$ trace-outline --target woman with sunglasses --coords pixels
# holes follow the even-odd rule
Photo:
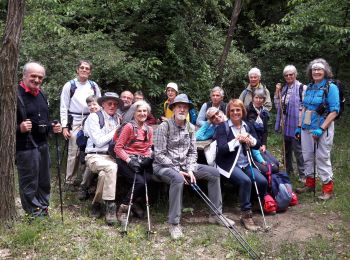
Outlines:
[[[302,101],[303,95],[307,86],[301,83],[297,79],[297,71],[294,65],[287,65],[282,72],[285,79],[284,85],[277,83],[274,98],[275,105],[277,109],[277,113],[275,127],[275,131],[279,132],[281,128],[283,132],[284,144],[286,170],[290,176],[293,172],[293,152],[296,159],[299,177],[299,181],[304,182],[305,178],[304,167],[304,162],[302,153],[301,142],[295,139],[294,133],[298,126],[300,106]]]

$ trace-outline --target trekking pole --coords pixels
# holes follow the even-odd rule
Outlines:
[[[147,217],[148,225],[147,236],[149,240],[151,234],[155,234],[156,232],[151,230],[150,212],[149,206],[148,189],[147,183],[146,172],[144,172],[145,184],[145,195],[146,203]]]
[[[252,259],[260,259],[260,257],[243,237],[240,233],[235,227],[235,226],[230,225],[228,221],[207,196],[200,188],[196,183],[192,183],[190,184],[192,188],[203,200],[207,205],[224,225],[229,231],[233,236],[246,251]]]
[[[135,171],[134,176],[133,183],[131,192],[130,199],[128,207],[127,217],[126,222],[124,228],[121,232],[122,235],[127,235],[127,228],[130,214],[132,203],[134,191],[136,180],[136,174],[137,174]]]
[[[249,146],[247,146],[247,156],[251,172],[253,180],[257,195],[259,204],[263,219],[264,223],[264,229],[266,232],[269,228],[266,223],[266,221],[263,208],[262,205],[261,200],[258,189],[257,184],[255,177],[255,174],[252,165],[252,156],[251,151]]]
[[[284,169],[287,169],[286,162],[286,154],[285,149],[284,128],[284,123],[285,125],[284,118],[284,114],[282,104],[282,95],[281,93],[282,89],[280,89],[280,91],[278,93],[279,98],[279,102],[281,113],[281,121],[282,137],[282,145],[283,159]]]
[[[318,143],[318,140],[315,139],[314,142],[314,152],[313,156],[314,154],[313,169],[313,176],[315,184],[314,185],[313,190],[314,198],[315,200],[316,194],[316,151]]]
[[[61,173],[61,169],[60,150],[58,139],[58,135],[56,132],[55,137],[56,150],[57,162],[57,172],[59,185],[59,189],[60,203],[61,217],[62,223],[64,222],[63,213],[63,206],[62,189]],[[58,120],[54,120],[53,123],[56,125],[58,122]]]

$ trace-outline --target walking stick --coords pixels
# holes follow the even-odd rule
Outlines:
[[[236,228],[235,226],[229,224],[228,220],[225,217],[214,204],[200,188],[196,183],[190,183],[190,180],[189,182],[190,184],[192,189],[200,196],[207,205],[214,213],[217,217],[220,220],[233,236],[246,251],[252,259],[260,259],[260,257],[249,244],[243,237],[240,233]]]
[[[136,180],[136,174],[137,174],[135,171],[134,176],[133,182],[130,198],[128,208],[127,217],[125,225],[122,231],[121,232],[122,235],[127,235],[127,228],[130,214],[132,203],[134,191]]]
[[[63,206],[62,191],[61,174],[61,164],[60,153],[60,149],[58,139],[58,135],[56,132],[55,137],[56,148],[57,164],[57,172],[59,184],[59,191],[60,201],[61,217],[62,223],[64,222],[63,213]],[[58,123],[58,120],[54,120],[53,123],[56,124]]]
[[[284,116],[282,104],[282,93],[281,95],[282,87],[278,93],[279,98],[279,102],[281,114],[281,120],[282,138],[282,143],[283,161],[284,168],[285,170],[287,169],[286,162],[285,142],[284,135],[285,134],[284,129],[284,124],[285,124],[284,120]],[[280,84],[279,82],[278,84]]]
[[[252,165],[252,156],[250,148],[247,145],[247,155],[248,161],[250,168],[253,180],[257,195],[259,204],[263,219],[264,225],[264,230],[267,231],[268,231],[269,227],[267,226],[265,217],[264,212],[262,205],[261,200],[258,189],[257,184],[255,177],[255,174]]]
[[[316,149],[318,144],[318,140],[315,139],[314,142],[314,156],[313,160],[314,158],[313,166],[314,170],[313,168],[313,176],[315,184],[313,188],[314,200],[316,196]]]
[[[145,186],[145,195],[146,203],[147,217],[148,225],[147,236],[149,239],[151,234],[155,234],[156,232],[151,230],[150,212],[149,206],[148,189],[147,182],[146,173],[144,170]]]

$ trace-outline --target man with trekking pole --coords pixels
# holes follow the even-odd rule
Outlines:
[[[339,90],[337,86],[329,81],[333,77],[329,64],[323,59],[315,59],[309,63],[307,71],[308,75],[312,82],[307,87],[302,105],[301,116],[301,122],[295,133],[296,138],[301,138],[303,158],[304,158],[306,182],[304,187],[296,189],[296,193],[310,192],[315,191],[316,183],[316,171],[322,183],[322,193],[318,198],[322,200],[329,200],[333,195],[334,186],[333,179],[333,172],[330,157],[330,153],[333,145],[334,129],[334,120],[339,112],[340,107],[339,94]]]
[[[62,130],[60,123],[56,120],[52,123],[49,119],[49,113],[47,100],[40,88],[45,77],[45,68],[40,64],[36,62],[29,62],[23,66],[23,78],[18,87],[17,112],[16,147],[16,163],[18,172],[19,186],[19,190],[22,206],[30,218],[47,217],[50,197],[50,161],[48,141],[48,137],[49,133],[60,133]]]
[[[222,224],[227,223],[229,227],[234,225],[234,222],[222,214],[222,202],[220,182],[220,173],[213,167],[207,165],[197,164],[197,153],[195,137],[195,129],[193,125],[185,120],[189,110],[193,105],[188,98],[186,94],[179,94],[168,107],[175,113],[172,117],[159,125],[155,133],[154,140],[154,149],[155,157],[153,165],[154,173],[157,176],[164,182],[170,184],[169,195],[169,213],[168,217],[169,231],[172,239],[178,239],[183,237],[182,229],[180,225],[182,202],[182,196],[184,184],[196,183],[196,179],[203,179],[208,181],[208,196],[210,200],[218,210],[219,215],[210,215],[208,221],[212,223]]]

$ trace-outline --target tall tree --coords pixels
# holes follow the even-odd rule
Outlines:
[[[224,48],[221,56],[217,66],[218,75],[215,80],[215,84],[213,85],[219,85],[222,81],[224,66],[230,49],[233,38],[233,34],[237,23],[238,17],[241,11],[242,1],[243,0],[236,0],[235,3],[234,8],[232,13],[229,27],[226,39]]]
[[[22,30],[24,12],[25,0],[8,0],[8,9],[5,28],[0,51],[0,122],[2,122],[0,125],[0,159],[1,163],[0,172],[0,220],[12,220],[16,216],[15,203],[14,161],[15,149],[16,110],[17,99],[16,96],[17,71],[19,54],[19,46]]]

